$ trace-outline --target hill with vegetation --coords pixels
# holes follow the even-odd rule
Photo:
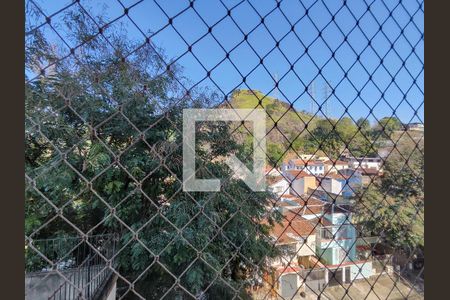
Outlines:
[[[302,111],[297,111],[288,103],[264,94],[257,90],[237,90],[232,95],[228,103],[223,106],[238,109],[264,109],[267,114],[266,125],[268,131],[268,138],[270,143],[285,144],[293,140],[299,135],[304,135],[308,132],[304,129],[306,123],[309,130],[314,129],[317,117],[313,118],[312,115]]]
[[[267,114],[266,123],[267,133],[267,152],[269,159],[269,163],[273,165],[278,164],[284,159],[302,153],[325,155],[335,159],[343,152],[347,145],[351,152],[357,155],[370,155],[376,152],[371,145],[372,128],[366,120],[360,120],[358,126],[350,117],[345,117],[339,120],[333,119],[328,119],[302,111],[298,111],[290,104],[278,99],[266,95],[256,90],[238,90],[233,93],[228,102],[221,107],[239,109],[252,108],[265,110]],[[236,131],[241,135],[240,139],[251,148],[251,137],[245,128],[240,127]]]

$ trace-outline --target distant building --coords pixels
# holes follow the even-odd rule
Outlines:
[[[367,157],[359,158],[351,157],[348,162],[349,166],[354,169],[360,168],[369,169],[376,169],[377,171],[381,169],[383,161],[380,157]]]
[[[363,181],[362,174],[359,172],[353,172],[353,174],[346,175],[339,173],[331,173],[327,175],[321,179],[321,188],[326,192],[337,195],[341,195],[345,198],[349,198],[353,196],[358,188],[362,187]]]
[[[379,174],[380,161],[356,160],[358,168],[350,168],[350,162],[342,161],[331,161],[327,159],[320,160],[313,156],[303,156],[297,159],[291,159],[284,163],[281,170],[281,176],[266,176],[269,190],[276,196],[269,200],[268,209],[280,212],[283,219],[271,228],[270,236],[276,248],[280,250],[280,254],[269,261],[274,273],[264,275],[267,282],[273,284],[270,288],[273,293],[289,299],[300,292],[315,294],[322,292],[323,288],[329,285],[349,283],[355,279],[368,278],[374,274],[371,261],[367,255],[362,257],[360,251],[357,247],[366,249],[367,245],[361,241],[357,244],[358,236],[356,228],[352,222],[352,205],[351,197],[356,189],[363,186],[363,179],[366,174]],[[360,166],[375,167],[366,169]],[[266,170],[267,175],[272,170]]]
[[[286,178],[291,181],[297,179],[298,179],[305,176],[310,176],[312,175],[302,170],[289,169],[283,172],[283,173]]]
[[[352,214],[351,212],[330,204],[324,212],[324,218],[328,220],[331,225],[318,224],[316,231],[316,256],[320,257],[321,262],[324,263],[329,271],[334,276],[328,276],[330,281],[334,281],[341,283],[349,283],[356,279],[364,278],[368,278],[373,275],[372,262],[367,260],[360,260],[356,250],[357,231],[355,227],[352,223]],[[334,284],[330,282],[330,286]]]
[[[327,159],[329,160],[324,161],[325,169],[325,173],[336,173],[339,171],[349,168],[349,166],[348,162],[340,160],[331,160]]]
[[[424,131],[424,124],[422,123],[410,123],[406,125],[406,129],[408,130],[417,131]]]
[[[316,189],[318,185],[316,177],[312,175],[308,175],[310,176],[303,176],[292,181],[291,188],[291,194],[296,195],[303,195],[307,193],[309,189]]]
[[[278,168],[269,166],[266,166],[265,171],[265,176],[281,176],[281,172]]]
[[[323,225],[330,225],[331,223],[324,219],[320,218],[325,202],[315,199],[309,199],[305,201],[295,197],[282,198],[281,203],[289,205],[290,210],[282,209],[283,218],[282,222],[276,224],[271,230],[270,235],[276,247],[280,251],[280,255],[270,261],[271,265],[276,272],[275,277],[277,281],[276,287],[277,293],[286,298],[291,298],[300,291],[306,291],[306,286],[303,282],[302,274],[309,268],[323,269],[325,266],[316,258],[316,229],[319,223],[323,223]],[[322,281],[326,284],[325,272],[320,272],[323,276]]]
[[[362,181],[362,185],[365,186],[369,185],[370,183],[378,177],[383,175],[383,170],[381,169],[378,170],[374,168],[360,168],[362,167],[355,169],[346,169],[341,171],[342,174],[348,176],[353,176],[353,174],[358,174],[358,176],[361,176]]]
[[[324,162],[323,162],[319,160],[306,160],[299,158],[297,159],[290,159],[287,163],[283,164],[282,170],[285,171],[295,170],[298,171],[304,171],[310,174],[318,176],[319,175],[323,175],[325,171],[325,167]]]
[[[287,195],[289,192],[290,183],[285,177],[281,176],[272,176],[266,178],[267,185],[268,187],[268,191],[280,196],[286,193]]]

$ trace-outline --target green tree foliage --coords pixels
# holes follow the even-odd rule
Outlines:
[[[421,202],[414,198],[402,198],[393,196],[374,185],[356,196],[361,198],[356,200],[358,204],[355,209],[358,209],[359,214],[356,214],[362,233],[367,236],[379,236],[381,243],[393,249],[411,252],[415,248],[424,244],[423,209],[420,208]]]
[[[284,155],[285,153],[285,149],[283,149],[281,145],[278,144],[268,143],[266,147],[266,152],[268,157],[268,161],[271,165],[276,166],[278,166],[282,164]]]
[[[295,151],[308,153],[315,153],[318,149],[331,158],[336,159],[341,155],[345,148],[349,150],[351,155],[358,157],[365,156],[372,156],[376,155],[377,149],[373,142],[370,124],[362,121],[359,121],[363,128],[361,128],[348,117],[345,117],[338,121],[333,119],[325,120],[318,120],[314,129],[310,134],[306,135],[306,138],[297,138],[293,144],[293,148]]]
[[[372,129],[369,121],[364,118],[359,118],[356,122],[357,131],[348,147],[351,152],[351,154],[357,157],[372,156],[377,156],[377,147],[375,142],[374,144]]]
[[[369,133],[371,131],[371,127],[370,123],[366,118],[362,117],[356,121],[357,128],[358,127],[362,133]]]
[[[387,159],[385,164],[383,177],[369,186],[367,190],[361,191],[355,196],[357,216],[365,234],[383,237],[383,242],[395,249],[411,253],[415,247],[424,247],[424,169],[423,146],[412,142],[399,144]]]
[[[375,129],[376,133],[386,137],[390,137],[394,131],[402,130],[403,126],[401,122],[398,118],[391,116],[393,117],[385,117],[379,120],[378,124]]]
[[[343,149],[344,144],[341,140],[336,129],[336,122],[332,120],[319,120],[317,123],[317,127],[312,131],[308,141],[305,148],[309,148],[314,149],[313,151],[321,150],[328,156],[332,158],[337,158]]]
[[[35,239],[77,234],[75,227],[87,234],[120,233],[118,260],[120,273],[132,281],[139,277],[134,289],[150,300],[159,298],[173,286],[175,276],[180,277],[180,283],[195,295],[201,292],[211,285],[207,292],[215,299],[229,299],[234,295],[213,295],[231,287],[242,293],[250,276],[260,275],[268,268],[266,258],[275,255],[267,234],[276,217],[265,209],[268,194],[251,192],[243,182],[232,179],[224,182],[221,193],[186,193],[181,191],[182,165],[182,108],[209,107],[214,101],[215,94],[192,90],[188,98],[178,80],[183,77],[175,63],[168,70],[163,62],[162,51],[149,43],[140,48],[124,36],[109,32],[109,40],[112,44],[93,38],[93,29],[89,20],[81,14],[72,13],[66,16],[67,25],[72,29],[73,41],[85,44],[76,55],[56,63],[48,77],[26,83],[26,123],[25,150],[27,183],[25,209],[25,234]],[[229,128],[224,124],[211,124],[197,128],[197,145],[209,145],[207,150],[199,146],[197,152],[198,168],[197,177],[231,178],[230,171],[218,157],[242,150],[227,134]],[[51,47],[40,31],[36,31],[27,44],[27,66],[31,69],[48,58]],[[26,254],[31,262],[33,254],[29,248]]]

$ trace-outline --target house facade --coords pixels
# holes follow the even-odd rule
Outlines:
[[[359,260],[356,251],[357,232],[355,227],[351,222],[352,214],[341,209],[330,206],[324,216],[332,225],[322,226],[320,225],[316,232],[316,254],[322,263],[329,269],[328,280],[332,281],[331,285],[334,283],[348,283],[356,279],[364,278],[368,278],[373,275],[372,262],[365,260]]]
[[[407,130],[418,131],[424,131],[424,124],[422,123],[410,123],[406,125]]]
[[[271,177],[267,178],[268,191],[278,196],[289,193],[290,186],[290,182],[283,176],[277,176],[275,177]]]
[[[346,175],[341,173],[331,173],[321,178],[320,189],[329,194],[337,195],[342,196],[345,198],[349,198],[353,197],[355,193],[359,188],[363,186],[363,177],[361,173],[353,171],[354,172],[345,172],[350,175]]]
[[[317,187],[317,180],[315,176],[303,176],[292,181],[290,191],[292,195],[296,195],[298,196],[302,195],[307,194],[308,190],[311,189],[316,189]]]
[[[349,168],[349,166],[348,162],[340,160],[327,160],[325,161],[324,162],[325,170],[325,174],[332,173],[336,173],[345,169]]]
[[[315,175],[316,176],[323,175],[325,172],[325,166],[323,161],[319,160],[305,160],[300,158],[298,159],[292,159],[288,161],[289,162],[283,164],[282,171],[287,171],[292,170],[303,171],[309,174]]]
[[[276,248],[280,251],[280,255],[269,262],[275,271],[270,277],[270,282],[274,282],[275,293],[285,298],[291,298],[301,292],[319,292],[329,285],[348,283],[359,278],[368,278],[374,274],[371,261],[360,255],[356,242],[358,238],[357,231],[352,222],[352,213],[349,209],[351,204],[347,199],[353,196],[355,190],[363,185],[363,168],[351,169],[349,164],[345,162],[326,164],[327,160],[320,161],[316,160],[307,162],[302,159],[291,159],[282,166],[282,176],[267,176],[271,179],[268,188],[275,196],[268,208],[278,210],[283,216],[281,223],[275,224],[270,233]],[[333,171],[325,166],[340,166]],[[324,169],[313,169],[320,166]]]
[[[382,166],[383,160],[379,157],[372,157],[356,158],[353,157],[349,158],[348,164],[351,168],[355,169],[360,168],[380,170]]]

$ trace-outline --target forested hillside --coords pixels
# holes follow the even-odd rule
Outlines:
[[[385,117],[371,124],[368,120],[362,117],[356,120],[346,116],[338,119],[326,118],[319,114],[313,115],[303,111],[298,111],[291,104],[266,95],[256,90],[238,90],[233,93],[228,102],[224,103],[221,107],[240,109],[249,108],[264,109],[267,114],[266,123],[267,133],[267,151],[269,164],[273,165],[280,164],[283,159],[303,153],[324,155],[334,159],[338,157],[348,149],[350,155],[357,156],[373,156],[377,154],[379,148],[394,144],[399,140],[407,143],[413,136],[420,139],[420,133],[415,132],[402,135],[403,129],[402,123],[396,117]],[[251,137],[247,130],[252,127],[243,128],[239,125],[236,135],[251,149]]]

